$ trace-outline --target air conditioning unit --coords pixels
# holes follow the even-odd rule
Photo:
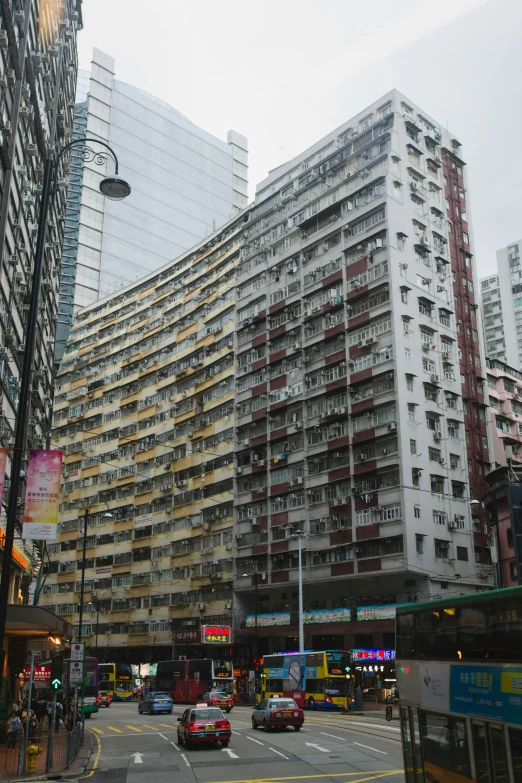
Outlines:
[[[357,454],[355,458],[357,462],[358,461],[363,461],[367,459],[367,455],[363,453],[359,453],[361,454]]]
[[[441,440],[442,438],[442,432],[439,430],[435,430],[434,433],[434,438],[437,440]]]
[[[450,530],[457,529],[457,523],[453,520],[448,520],[447,523],[447,528]]]
[[[257,463],[258,466],[261,467],[265,466],[265,460],[258,460]]]
[[[181,480],[176,483],[176,487],[179,488],[183,488],[187,487],[188,482],[185,480]]]
[[[294,422],[293,426],[297,429],[301,429],[303,427],[303,423],[300,421],[296,421],[298,422]]]
[[[389,423],[387,426],[387,430],[390,431],[395,431],[397,427],[396,423],[392,422],[394,423]]]
[[[198,606],[199,610],[202,611],[205,609],[205,604],[204,602],[200,602]]]
[[[391,451],[390,449],[384,448],[385,449],[381,449],[381,455],[387,455],[391,453]]]
[[[374,344],[376,341],[376,339],[372,337],[369,338],[365,340],[365,345],[368,346]]]
[[[296,486],[304,484],[303,483],[303,478],[301,477],[296,477],[290,481],[290,485],[292,486]]]
[[[430,378],[431,382],[435,383],[439,382],[439,375],[437,374],[431,374]]]
[[[242,446],[244,447],[248,447],[250,444],[250,440],[248,439],[246,439],[242,441]]]

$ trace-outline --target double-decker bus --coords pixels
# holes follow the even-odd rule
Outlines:
[[[156,690],[169,692],[175,702],[185,702],[192,703],[202,698],[204,693],[214,690],[221,690],[232,694],[234,681],[233,674],[233,664],[231,660],[206,659],[192,660],[162,661],[157,663],[156,684]]]
[[[96,700],[98,695],[99,689],[98,659],[93,657],[85,657],[83,689],[81,684],[78,684],[78,707],[81,713],[88,718],[94,713],[98,713],[98,708]],[[63,666],[63,679],[64,697],[74,697],[75,685],[70,685],[70,671],[71,659],[64,659]],[[83,702],[82,699],[82,690],[83,692]]]
[[[113,701],[131,701],[133,696],[133,678],[131,666],[129,664],[111,663],[99,663],[99,687],[101,691],[105,691],[112,697]]]
[[[397,607],[397,672],[401,726],[406,783],[468,783],[469,779],[483,783],[522,783],[522,586]]]
[[[328,651],[288,652],[263,656],[263,670],[262,687],[263,697],[276,695],[293,698],[299,706],[311,709],[346,709],[349,695],[350,671],[352,665],[350,651],[346,650],[326,650]]]

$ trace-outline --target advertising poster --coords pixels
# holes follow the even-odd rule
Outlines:
[[[421,707],[429,709],[449,710],[449,664],[445,663],[427,662],[419,662],[420,697]]]
[[[483,665],[478,662],[473,665],[451,665],[450,678],[450,710],[461,713],[478,715],[500,719],[506,722],[522,725],[522,666],[514,664],[496,667]]]
[[[263,627],[287,625],[290,625],[290,612],[278,612],[276,613],[264,613],[258,615],[258,627]],[[255,615],[246,615],[246,628],[255,628]]]
[[[321,623],[346,622],[350,622],[351,618],[351,610],[348,608],[337,608],[333,609],[320,609],[308,610],[303,613],[303,622],[306,624]]]
[[[365,606],[357,607],[357,621],[381,620],[394,619],[396,615],[396,605],[382,605],[380,606]]]
[[[28,465],[22,537],[26,539],[43,540],[57,540],[58,510],[62,461],[62,452],[57,450],[31,450]]]

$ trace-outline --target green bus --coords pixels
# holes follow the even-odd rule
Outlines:
[[[470,783],[522,783],[522,586],[419,603],[397,606],[396,629],[397,682],[406,783]]]

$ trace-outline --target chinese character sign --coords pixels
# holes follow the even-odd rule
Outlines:
[[[57,536],[58,508],[62,460],[62,452],[55,450],[31,450],[30,455],[27,476],[23,531],[23,538],[38,540],[55,540]]]
[[[385,649],[351,649],[351,656],[352,660],[371,661],[391,661],[395,660],[395,650]]]
[[[228,644],[232,643],[232,630],[229,626],[215,625],[204,625],[201,629],[201,642],[205,644]]]

